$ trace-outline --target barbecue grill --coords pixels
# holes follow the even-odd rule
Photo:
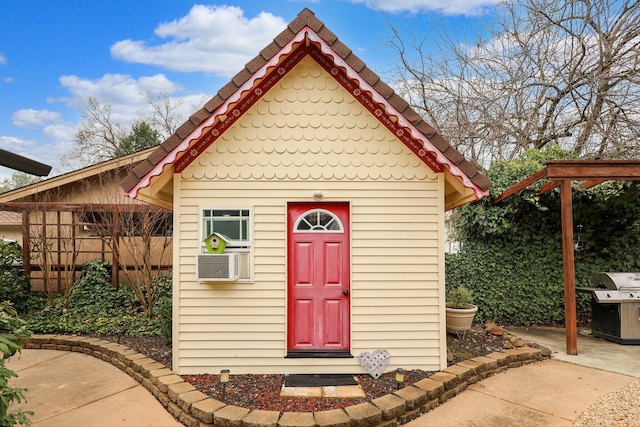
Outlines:
[[[640,344],[640,272],[627,273],[594,272],[591,279],[592,288],[576,288],[576,290],[590,292],[592,296],[591,300],[592,318],[592,335],[621,344]]]

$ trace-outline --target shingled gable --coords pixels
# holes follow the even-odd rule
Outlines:
[[[305,8],[272,43],[265,48],[240,72],[198,111],[191,116],[173,135],[166,140],[122,182],[121,186],[129,197],[138,198],[169,207],[171,203],[170,197],[157,189],[154,196],[141,194],[141,190],[148,189],[157,180],[165,185],[171,178],[162,179],[161,175],[182,171],[224,131],[304,56],[310,55],[329,72],[391,131],[435,172],[448,172],[459,180],[463,189],[472,190],[469,194],[447,205],[451,208],[486,196],[491,183],[482,174],[413,110],[405,100],[398,95],[371,70],[318,19],[313,12]]]

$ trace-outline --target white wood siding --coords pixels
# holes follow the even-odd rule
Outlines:
[[[174,370],[181,374],[216,372],[226,368],[233,373],[362,373],[357,357],[361,352],[385,348],[391,353],[391,368],[436,370],[446,366],[444,323],[444,175],[435,174],[414,155],[311,59],[304,60],[175,180],[174,191],[176,213],[174,268]],[[285,359],[287,328],[287,240],[286,215],[288,202],[313,201],[313,191],[323,191],[323,201],[349,201],[351,209],[351,359]],[[253,209],[253,282],[203,283],[195,280],[195,258],[200,246],[200,210],[206,207],[246,207]]]

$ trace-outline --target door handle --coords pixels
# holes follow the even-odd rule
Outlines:
[[[342,293],[343,295],[347,295],[349,294],[349,290],[347,289],[343,289]]]

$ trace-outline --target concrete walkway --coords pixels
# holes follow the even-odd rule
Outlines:
[[[421,426],[504,427],[509,426],[570,426],[598,398],[621,388],[640,377],[640,346],[625,346],[579,334],[577,356],[566,355],[564,329],[550,328],[510,329],[512,334],[549,348],[552,353],[552,359],[508,370],[471,385],[459,395],[450,399],[432,411],[405,425],[412,427]],[[83,353],[40,349],[25,349],[20,357],[12,357],[7,365],[20,376],[11,382],[12,386],[26,387],[28,402],[18,405],[22,409],[35,411],[35,415],[30,417],[34,427],[61,426],[180,426],[150,392],[127,374],[108,363]]]
[[[623,387],[635,379],[633,377],[591,368],[557,360],[550,359],[500,373],[468,387],[463,393],[449,400],[432,411],[407,424],[408,427],[429,426],[444,427],[448,426],[467,427],[477,426],[508,427],[517,426],[522,427],[565,426],[570,427],[589,406],[600,397]]]
[[[15,356],[10,359],[7,366],[19,376],[11,380],[10,384],[15,387],[27,387],[27,403],[16,405],[22,409],[36,412],[30,418],[33,427],[66,426],[102,426],[161,427],[181,426],[145,388],[132,378],[107,362],[81,353],[36,349],[25,349],[20,356]]]
[[[533,328],[509,328],[509,332],[521,338],[527,342],[533,342],[546,347],[551,351],[552,358],[585,366],[633,376],[640,377],[640,345],[623,345],[611,342],[600,338],[592,337],[589,329],[579,329],[577,340],[577,355],[567,355],[566,350],[566,333],[564,328],[540,327]]]
[[[509,370],[486,379],[469,387],[464,392],[417,419],[407,424],[408,427],[431,426],[445,427],[449,426],[466,427],[490,426],[495,427],[539,427],[548,426],[553,427],[572,426],[575,420],[600,397],[620,389],[640,377],[640,346],[622,345],[580,334],[578,338],[578,355],[566,355],[566,339],[565,330],[561,328],[513,328],[508,331],[528,342],[533,342],[551,349],[551,359]]]

